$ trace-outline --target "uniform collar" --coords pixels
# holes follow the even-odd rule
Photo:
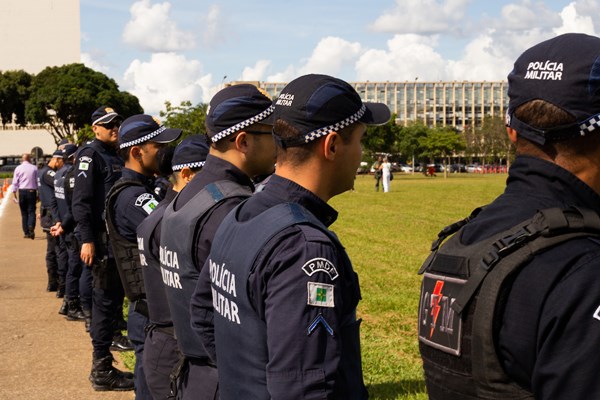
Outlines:
[[[141,182],[142,183],[146,186],[152,188],[153,188],[155,179],[153,178],[155,177],[149,177],[139,173],[131,169],[124,167],[122,171],[122,178],[129,179]]]
[[[214,182],[221,180],[226,180],[235,182],[248,187],[254,192],[254,186],[251,179],[246,174],[233,164],[221,158],[209,154],[206,159],[205,164],[200,173],[196,174],[192,180],[202,181],[207,183]]]
[[[507,183],[506,194],[521,194],[525,196],[548,200],[554,202],[558,206],[566,207],[570,205],[576,205],[600,211],[600,196],[589,186],[570,172],[554,163],[530,156],[519,156],[511,166]]]
[[[272,196],[284,202],[291,202],[299,204],[305,208],[315,216],[320,221],[326,226],[330,226],[337,219],[338,213],[336,210],[312,192],[292,181],[277,175],[273,174],[270,178],[264,189],[265,195]]]

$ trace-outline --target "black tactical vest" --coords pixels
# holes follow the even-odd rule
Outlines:
[[[102,160],[103,164],[101,168],[102,170],[104,185],[104,193],[106,196],[117,180],[121,178],[121,174],[123,166],[123,160],[117,155],[116,150],[107,150],[99,140],[94,140],[84,146],[78,151],[78,155],[84,148],[88,147],[91,148],[98,153]]]
[[[164,326],[171,326],[173,325],[162,277],[160,264],[160,260],[154,257],[150,250],[150,240],[163,216],[168,204],[161,201],[149,216],[144,219],[137,229],[137,241],[141,264],[148,308],[150,322],[157,325]]]
[[[110,190],[107,196],[105,209],[106,219],[106,225],[110,243],[124,290],[126,296],[132,302],[140,299],[145,298],[145,291],[142,270],[137,243],[129,241],[119,233],[115,225],[114,207],[119,194],[125,189],[131,186],[138,186],[145,187],[142,183],[136,180],[128,179],[119,179]]]
[[[506,399],[534,399],[533,395],[513,382],[506,374],[498,357],[496,342],[506,297],[509,291],[511,280],[520,269],[537,254],[549,248],[574,238],[600,235],[600,218],[597,213],[586,209],[572,208],[565,210],[553,208],[540,211],[532,218],[504,231],[471,245],[463,245],[460,240],[463,226],[478,213],[478,209],[468,218],[444,228],[432,246],[432,252],[418,273],[423,273],[418,320],[418,336],[429,398],[435,400]],[[440,247],[441,243],[454,232],[456,234]]]
[[[208,260],[212,285],[215,333],[221,400],[244,399],[268,399],[266,371],[268,360],[266,326],[256,313],[248,296],[248,278],[257,257],[273,237],[292,225],[305,224],[313,226],[327,235],[338,250],[338,254],[344,258],[340,266],[340,277],[346,281],[344,288],[348,297],[344,303],[353,308],[352,312],[345,311],[347,318],[342,323],[342,350],[335,390],[335,399],[364,399],[368,397],[363,381],[360,353],[359,325],[360,321],[356,321],[355,308],[360,298],[358,279],[342,246],[336,236],[308,211],[297,203],[282,203],[265,211],[248,221],[240,222],[237,218],[241,205],[228,215],[218,229]],[[236,247],[236,251],[232,251],[231,244],[244,243],[243,248]]]
[[[249,188],[230,181],[224,180],[208,184],[182,207],[175,212],[174,207],[178,196],[169,204],[164,214],[161,229],[160,260],[161,272],[180,349],[186,357],[207,358],[207,354],[198,335],[190,328],[190,301],[198,280],[199,272],[194,265],[193,258],[194,241],[201,229],[201,222],[206,220],[206,215],[218,204],[226,199],[235,197],[244,198],[249,197],[252,193]]]
[[[68,194],[67,192],[73,190],[69,187],[68,176],[68,172],[73,169],[73,164],[65,164],[62,168],[57,171],[54,177],[54,195],[56,199],[60,220],[64,221],[67,215],[70,214],[69,204],[67,198]]]

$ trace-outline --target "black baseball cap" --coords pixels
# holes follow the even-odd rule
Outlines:
[[[151,141],[158,143],[168,143],[178,139],[182,132],[182,129],[170,129],[163,126],[158,119],[149,115],[139,114],[130,117],[124,120],[119,129],[118,140],[120,149],[129,147]]]
[[[240,84],[227,87],[221,90],[214,95],[209,104],[206,117],[206,126],[208,135],[212,142],[216,142],[224,138],[229,135],[244,129],[251,125],[259,122],[268,125],[272,125],[270,117],[273,111],[273,107],[271,99],[262,92],[255,86],[250,84]]]
[[[62,150],[58,149],[54,151],[52,155],[52,158],[61,158],[61,160],[64,156],[64,154]]]
[[[287,86],[283,88],[278,98],[274,103],[275,109],[273,115],[274,122],[281,119],[291,125],[299,131],[300,137],[283,139],[273,132],[279,145],[283,147],[299,146],[308,143],[333,131],[337,131],[358,121],[362,122],[368,125],[379,125],[387,123],[391,117],[391,113],[387,105],[380,103],[363,102],[354,88],[346,82],[337,78],[325,75],[310,74],[302,76],[290,82]]]
[[[73,156],[76,152],[78,148],[75,144],[74,144],[69,143],[65,144],[62,150],[63,154],[63,157],[66,159]]]
[[[597,129],[600,125],[600,38],[583,34],[570,33],[561,35],[538,44],[525,51],[515,62],[513,70],[508,76],[508,89],[509,103],[506,124],[516,130],[518,134],[540,145],[545,143],[587,134]],[[560,108],[574,117],[576,123],[543,129],[531,126],[521,121],[514,115],[514,111],[521,105],[536,99],[543,100]]]
[[[203,167],[210,148],[207,143],[205,135],[192,135],[185,138],[175,149],[171,164],[172,164],[172,171],[178,171],[186,167],[195,168]]]
[[[92,125],[96,125],[101,124],[108,123],[117,118],[123,120],[123,117],[117,113],[116,113],[114,109],[106,106],[101,106],[93,112],[91,120],[92,120]]]

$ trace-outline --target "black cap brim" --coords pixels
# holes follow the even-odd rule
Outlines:
[[[368,125],[381,125],[385,124],[390,121],[391,116],[391,112],[388,106],[382,103],[363,102],[366,108],[364,115],[358,120]]]
[[[151,141],[158,143],[168,143],[172,142],[176,140],[180,137],[182,133],[182,129],[178,129],[168,128],[163,131],[159,134],[150,140]]]
[[[104,116],[100,117],[93,121],[92,125],[95,125],[109,123],[115,119],[118,119],[123,120],[124,118],[120,115],[116,113],[112,112],[114,113],[108,113]]]

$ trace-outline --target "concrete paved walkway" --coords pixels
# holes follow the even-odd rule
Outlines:
[[[85,331],[83,322],[70,322],[57,313],[63,300],[55,298],[55,293],[46,293],[47,277],[45,263],[46,239],[38,223],[35,240],[24,239],[21,228],[19,207],[9,198],[0,200],[0,399],[66,400],[130,400],[134,398],[133,392],[95,392],[87,378],[90,372],[92,350],[90,337]],[[124,365],[116,365],[122,370]],[[114,356],[119,359],[118,352]]]

